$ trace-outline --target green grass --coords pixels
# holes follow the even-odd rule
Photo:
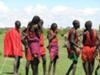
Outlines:
[[[72,61],[67,58],[67,50],[66,49],[62,47],[64,43],[64,38],[59,35],[59,58],[57,62],[56,75],[65,75],[66,71],[66,69],[67,71]],[[2,32],[0,35],[0,75],[9,75],[11,74],[6,74],[6,72],[13,72],[13,65],[14,59],[12,58],[4,58],[3,55],[3,42],[4,34],[6,34]],[[81,58],[80,57],[77,65],[76,75],[85,75],[83,70]],[[25,75],[25,65],[26,61],[25,56],[22,60],[21,58],[20,70],[19,71],[21,75]],[[43,75],[43,74],[42,71],[43,73],[42,68],[42,59],[39,65],[39,75]],[[47,69],[48,71],[49,57],[49,53],[47,49],[46,50],[46,55],[47,65]],[[48,44],[48,42],[45,35],[45,40],[46,38],[45,43],[45,48]],[[96,60],[95,64],[95,68],[96,67],[98,62]],[[30,74],[28,75],[32,75],[31,70],[30,68]],[[100,69],[98,74],[100,75]],[[45,30],[45,34],[46,36],[46,32]]]

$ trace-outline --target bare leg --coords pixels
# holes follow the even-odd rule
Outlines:
[[[72,75],[75,75],[77,65],[77,61],[74,61],[73,64],[73,68]]]
[[[45,56],[42,57],[43,67],[43,75],[46,75],[46,60]]]
[[[14,69],[14,75],[18,75],[18,72],[20,64],[20,57],[15,57]]]
[[[69,74],[73,68],[73,62],[70,66],[70,67],[67,72],[66,75],[70,75]]]
[[[99,63],[95,71],[95,75],[98,75],[98,73],[97,73],[100,67],[100,60]]]
[[[86,75],[87,75],[86,64],[86,62],[83,63],[83,67],[85,74]]]
[[[55,75],[56,67],[56,63],[57,59],[54,59],[53,66],[53,75]]]
[[[89,62],[87,60],[85,67],[86,67],[87,75],[90,75],[89,68]]]
[[[88,62],[87,61],[83,63],[83,68],[85,72],[86,75],[89,75],[88,66]]]
[[[48,72],[48,75],[50,75],[52,65],[52,61],[50,61]]]
[[[94,68],[94,60],[93,62],[89,62],[89,66],[90,74],[88,75],[92,75]]]
[[[29,71],[29,66],[31,62],[29,61],[26,62],[26,68],[25,66],[26,71],[26,75],[28,75]]]
[[[33,75],[38,75],[38,66],[39,62],[38,58],[34,58],[33,63]]]
[[[34,75],[34,62],[32,60],[31,63],[32,75]]]
[[[100,64],[99,64],[96,69],[95,71],[95,75],[98,75],[97,71],[99,70],[100,66]]]

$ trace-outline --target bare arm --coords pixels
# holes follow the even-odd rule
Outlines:
[[[96,36],[96,41],[97,39],[98,43],[96,46],[96,49],[97,51],[100,45],[100,40],[98,36]]]
[[[47,37],[49,41],[53,41],[51,40],[56,37],[56,34],[52,35],[51,34],[49,31]]]

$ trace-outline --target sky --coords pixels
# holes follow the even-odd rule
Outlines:
[[[61,28],[69,27],[70,26],[71,28],[72,24],[72,21],[76,19],[80,21],[81,27],[82,28],[83,28],[85,23],[87,20],[91,20],[93,24],[93,27],[98,29],[98,27],[100,23],[100,0],[0,0],[0,27],[14,27],[14,24],[16,20],[20,20],[22,25],[23,26],[27,26],[28,22],[32,20],[32,18],[36,15],[40,16],[41,20],[42,18],[44,22],[44,26],[45,28],[50,27],[51,24],[55,22],[56,24],[57,22],[58,27]]]

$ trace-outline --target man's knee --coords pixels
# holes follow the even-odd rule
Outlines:
[[[29,64],[31,63],[26,63],[25,69],[26,67],[26,69],[29,68]]]
[[[34,58],[33,63],[34,65],[38,65],[39,63],[39,59],[38,58]]]
[[[44,57],[43,61],[43,64],[46,64],[46,59]]]
[[[20,57],[15,57],[15,61],[18,65],[20,62]]]
[[[73,61],[74,64],[77,64],[77,61]]]

